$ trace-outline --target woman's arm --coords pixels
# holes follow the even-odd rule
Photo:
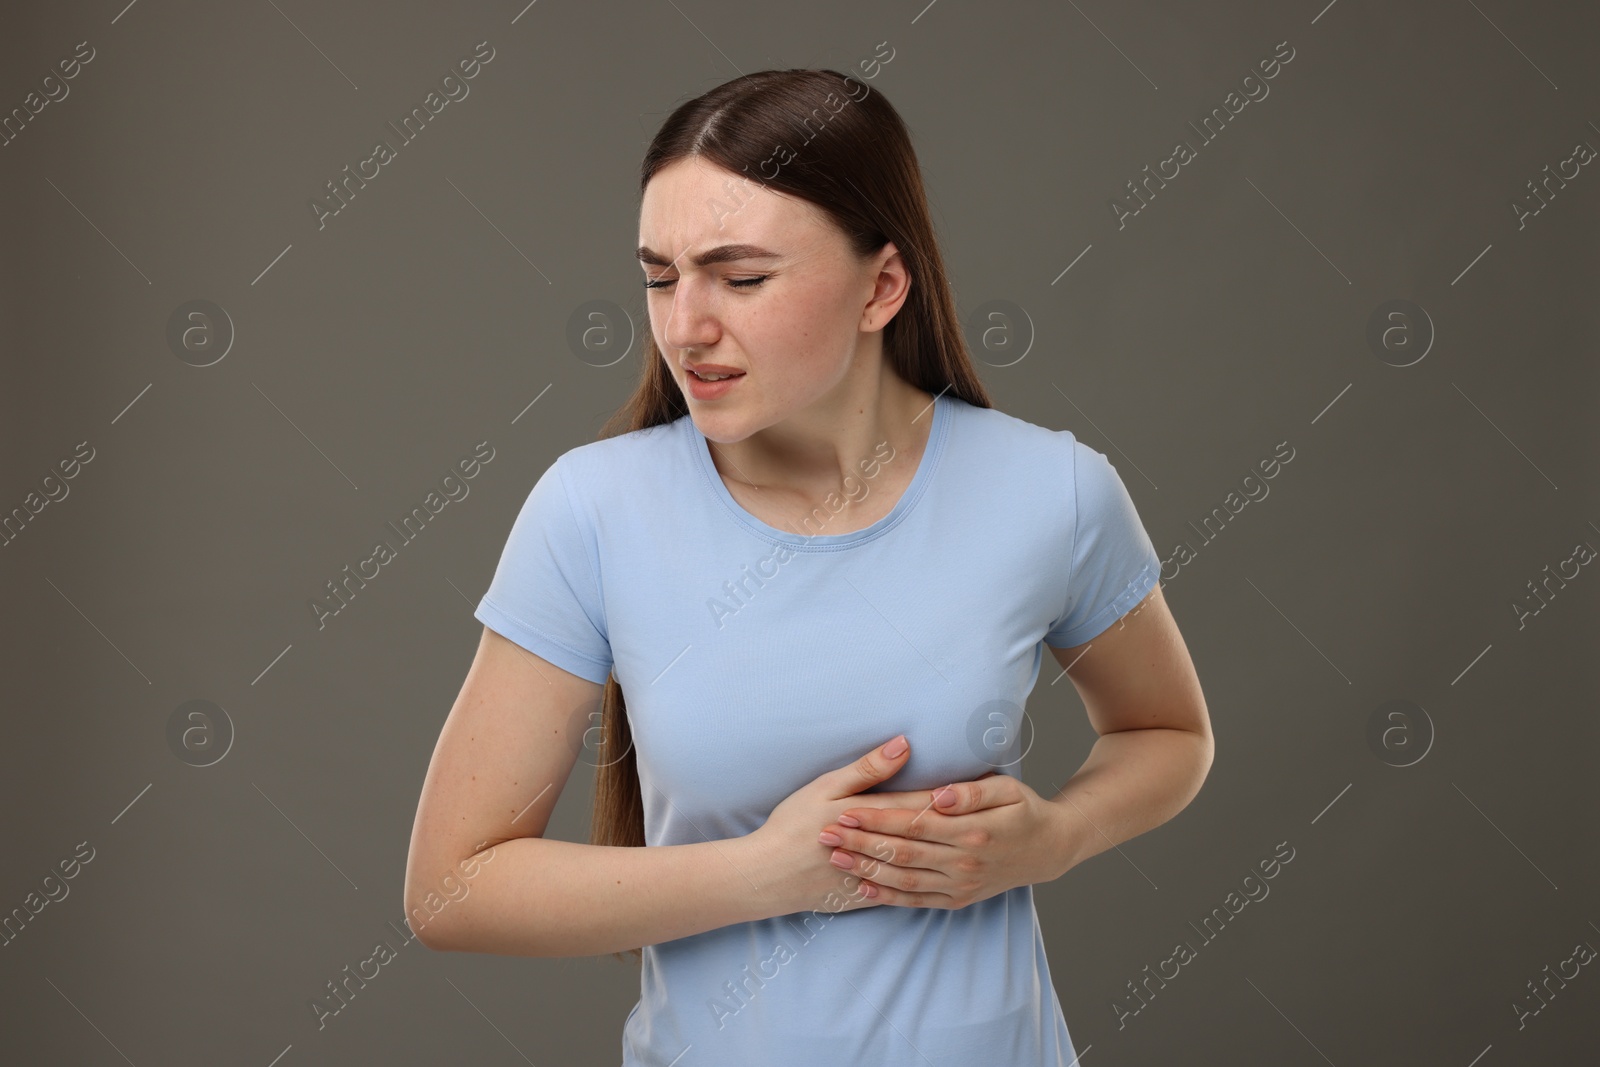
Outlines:
[[[1158,584],[1139,605],[1090,642],[1067,648],[1048,647],[1067,672],[1099,737],[1082,765],[1051,802],[1062,810],[1059,859],[1062,871],[1164,823],[1188,805],[1197,794],[1213,763],[1214,741],[1204,696],[1185,643]]]
[[[1051,650],[1072,679],[1100,736],[1083,765],[1054,797],[1044,797],[1014,776],[993,773],[922,793],[893,796],[920,802],[916,808],[849,805],[818,839],[836,848],[832,856],[879,890],[876,899],[894,906],[960,908],[1019,885],[1055,880],[1082,861],[1164,823],[1194,799],[1212,763],[1213,743],[1204,699],[1184,642],[1157,586],[1137,606],[1089,643]]]
[[[480,865],[459,902],[447,903],[417,937],[435,950],[554,957],[602,955],[683,937],[731,924],[785,913],[780,908],[759,908],[758,890],[744,878],[751,871],[746,838],[646,848],[598,846],[553,839],[519,838],[494,846],[492,861]],[[408,914],[426,907],[408,900]]]
[[[789,904],[761,894],[752,880],[760,870],[747,838],[648,848],[608,847],[542,838],[575,761],[590,712],[599,710],[603,686],[564,671],[486,627],[473,664],[439,737],[423,786],[410,843],[404,891],[406,912],[420,941],[437,950],[544,956],[598,955],[658,943],[739,922],[784,914]]]

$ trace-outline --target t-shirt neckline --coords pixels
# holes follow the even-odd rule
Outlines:
[[[874,539],[890,531],[910,513],[931,482],[941,458],[948,434],[951,400],[941,393],[934,396],[929,437],[913,478],[889,513],[865,528],[838,534],[803,534],[773,527],[748,512],[732,495],[715,466],[707,440],[687,414],[682,417],[707,488],[722,504],[734,520],[766,540],[786,545],[798,551],[824,551],[852,547]]]

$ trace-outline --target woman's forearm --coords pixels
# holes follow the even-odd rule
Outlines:
[[[549,957],[600,955],[655,944],[736,923],[783,914],[783,905],[775,902],[769,911],[751,879],[757,872],[747,838],[654,847],[613,847],[531,837],[512,839],[493,846],[491,859],[477,865],[462,894],[445,902],[422,924],[412,921],[420,941],[437,950]],[[418,885],[407,893],[407,914],[427,913],[428,888]]]
[[[1210,768],[1214,749],[1212,738],[1193,731],[1159,728],[1116,731],[1099,737],[1082,766],[1054,797],[1048,799],[1061,810],[1060,857],[1063,873],[1087,859],[1167,822],[1197,795]]]

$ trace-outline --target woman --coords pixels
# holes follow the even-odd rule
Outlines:
[[[1030,887],[1171,818],[1197,794],[1213,755],[1201,686],[1158,586],[1159,562],[1123,484],[1104,456],[1074,438],[994,411],[965,351],[908,133],[887,100],[835,71],[793,70],[747,74],[677,108],[643,160],[640,241],[650,327],[640,384],[599,440],[563,452],[529,492],[476,617],[485,624],[480,647],[432,756],[411,841],[405,896],[419,938],[434,949],[553,956],[640,952],[643,988],[622,1032],[623,1065],[1071,1064],[1077,1057],[1052,986]],[[1046,798],[1020,781],[1022,715],[1047,643],[1076,686],[1101,739],[1059,795]],[[544,839],[545,826],[581,749],[597,725],[602,738],[592,844]]]

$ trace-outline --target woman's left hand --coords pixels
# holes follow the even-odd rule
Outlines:
[[[1014,776],[992,772],[979,779],[935,789],[922,810],[868,806],[843,810],[839,823],[826,828],[818,838],[823,845],[834,845],[829,861],[876,886],[879,903],[912,907],[961,908],[1016,887],[1054,880],[1067,870],[1069,822],[1060,808]]]

